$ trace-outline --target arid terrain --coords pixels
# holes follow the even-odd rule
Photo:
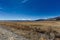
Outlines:
[[[60,21],[34,21],[32,22],[30,21],[30,22],[0,22],[0,31],[2,31],[5,30],[8,31],[8,33],[12,32],[12,34],[10,34],[12,38],[15,38],[15,39],[11,39],[11,40],[60,40]],[[17,37],[16,38],[13,35],[15,35],[16,36],[17,34],[18,38],[20,38],[20,39],[16,39]],[[8,35],[9,37],[8,37],[9,38],[10,36]],[[1,28],[3,28],[3,30]],[[2,35],[0,37],[3,36]],[[1,40],[3,40],[2,38]],[[6,40],[8,40],[7,38]],[[6,34],[7,35],[7,34]],[[20,36],[21,36],[21,37]],[[3,37],[2,37],[3,38]]]
[[[22,36],[18,35],[13,32],[9,31],[11,30],[6,29],[6,27],[0,26],[0,40],[29,40],[27,39]]]

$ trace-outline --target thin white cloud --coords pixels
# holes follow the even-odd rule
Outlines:
[[[23,0],[22,3],[25,3],[29,0]]]
[[[29,18],[25,19],[27,18],[22,18],[17,20],[33,20],[31,19],[27,19]]]

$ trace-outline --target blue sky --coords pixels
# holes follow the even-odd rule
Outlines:
[[[51,17],[60,16],[60,1],[56,0],[0,0],[0,20],[31,20],[43,18],[47,18]]]

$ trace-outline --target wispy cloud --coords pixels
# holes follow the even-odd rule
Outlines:
[[[23,0],[22,3],[25,3],[29,0]]]
[[[17,20],[33,20],[31,19],[27,19],[29,18],[25,19],[27,18],[21,18]]]

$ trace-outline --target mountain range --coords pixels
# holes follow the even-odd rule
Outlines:
[[[60,21],[60,16],[52,18],[42,19],[40,19],[34,21]]]
[[[60,16],[56,17],[44,19],[40,19],[34,20],[0,20],[0,22],[25,22],[36,21],[60,21]]]

